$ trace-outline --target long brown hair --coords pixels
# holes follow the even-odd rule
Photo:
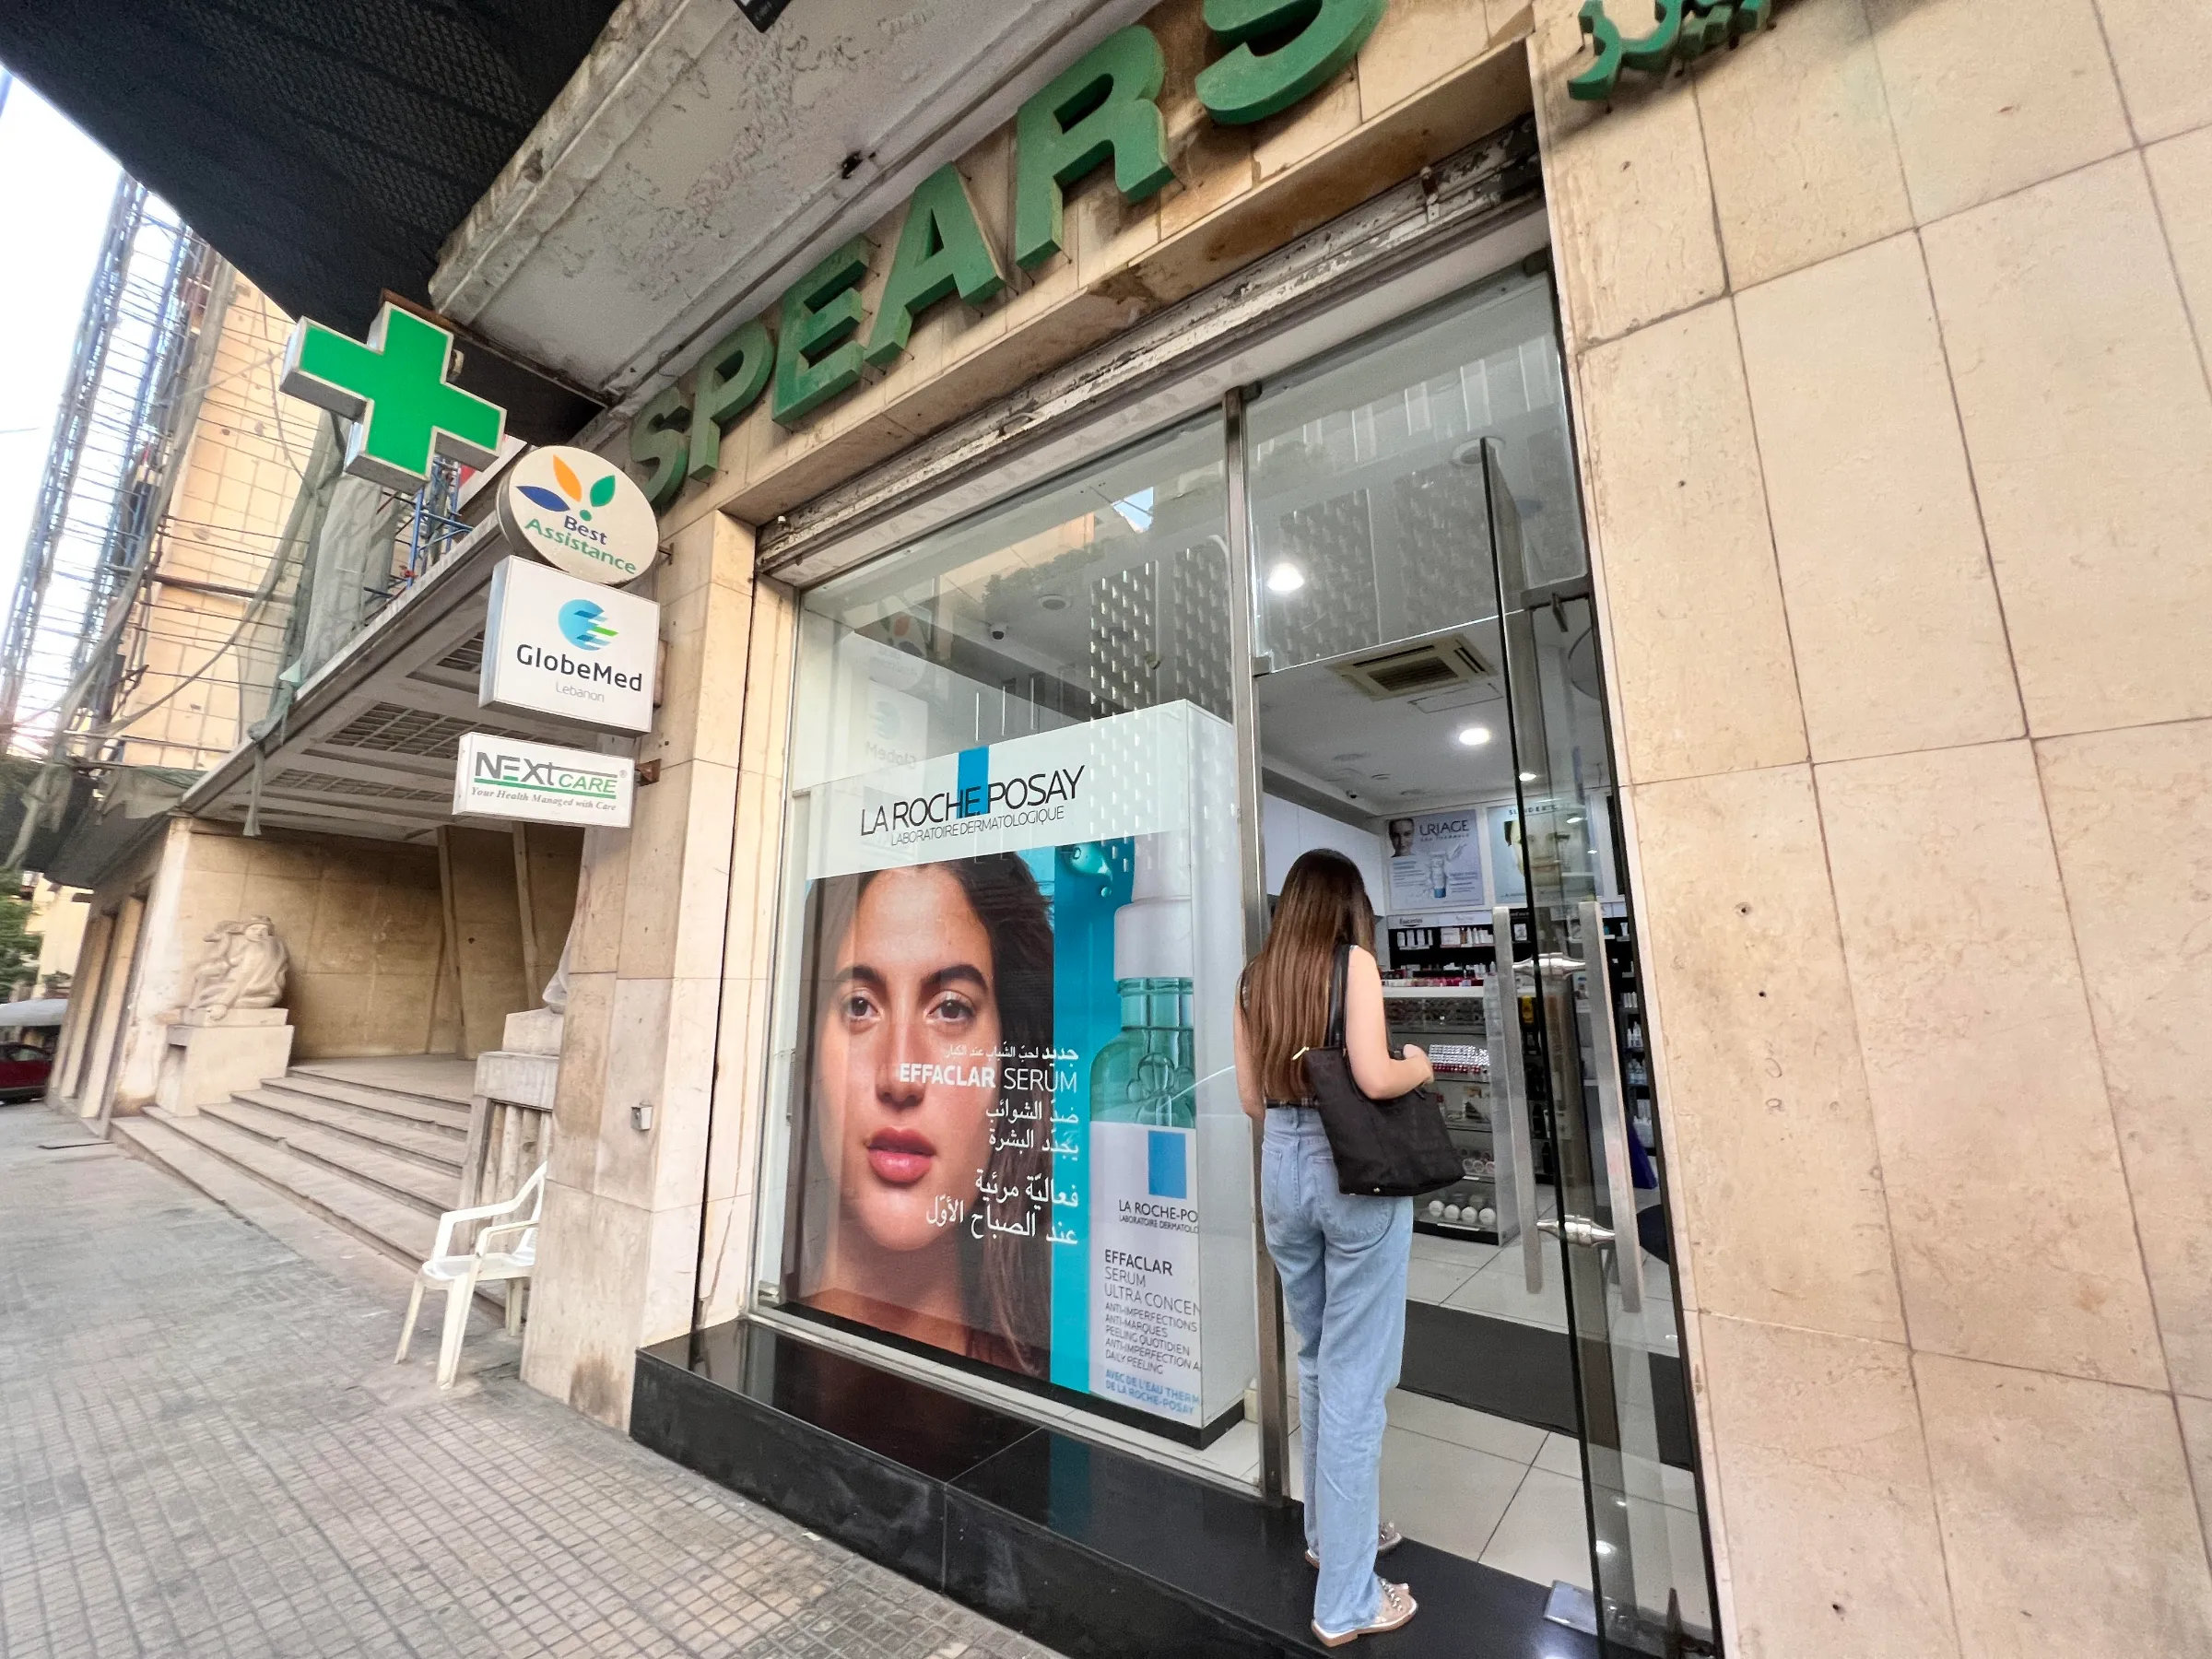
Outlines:
[[[1330,849],[1315,849],[1300,855],[1288,872],[1265,946],[1244,970],[1239,992],[1250,1049],[1265,1099],[1285,1100],[1304,1098],[1308,1088],[1302,1063],[1292,1059],[1301,1048],[1319,1045],[1325,1036],[1335,951],[1347,943],[1374,951],[1374,913],[1363,877],[1351,858]]]

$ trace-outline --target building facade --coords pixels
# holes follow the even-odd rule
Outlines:
[[[2212,816],[2212,674],[2193,646],[2211,595],[2212,22],[2128,0],[2058,0],[2030,28],[1985,0],[1666,7],[1640,44],[1622,6],[1407,0],[1275,17],[1254,49],[1194,0],[1012,17],[959,86],[924,54],[827,187],[742,245],[715,215],[751,188],[730,65],[804,80],[806,52],[841,39],[866,79],[908,47],[796,6],[759,52],[676,6],[630,6],[447,250],[432,296],[447,318],[608,396],[581,441],[629,470],[659,509],[660,686],[630,826],[583,833],[565,951],[528,927],[567,989],[525,1382],[1072,1651],[1124,1651],[1202,1626],[1224,1651],[1264,1651],[1303,1580],[1272,1515],[1299,1485],[1296,1367],[1253,1224],[1251,1150],[1225,1057],[1235,973],[1295,853],[1328,845],[1361,864],[1382,916],[1393,1024],[1441,1054],[1468,1180],[1424,1206],[1384,1488],[1418,1543],[1430,1635],[1481,1629],[1510,1652],[1729,1652],[1751,1655],[2194,1653],[2212,1644],[2212,1323],[2200,1025]],[[454,856],[435,776],[477,713],[458,692],[500,532],[486,521],[292,690],[288,730],[257,735],[195,784],[166,832],[256,861],[368,820],[312,817],[304,774],[353,778],[384,830],[383,882],[425,842]]]

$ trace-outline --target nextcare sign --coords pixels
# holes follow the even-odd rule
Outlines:
[[[980,306],[1004,291],[1008,269],[979,219],[962,174],[949,164],[924,181],[912,195],[873,319],[861,294],[875,247],[865,236],[841,246],[789,289],[772,316],[753,319],[722,339],[700,360],[691,392],[669,387],[643,407],[631,429],[630,448],[654,510],[672,502],[687,479],[705,481],[719,472],[722,439],[767,394],[772,420],[788,428],[860,384],[865,367],[886,368],[906,351],[916,321],[949,298]],[[1163,52],[1151,29],[1133,25],[1110,37],[1020,108],[1014,124],[1015,206],[1011,253],[1017,266],[1032,270],[1062,252],[1065,193],[1090,174],[1108,166],[1124,200],[1142,202],[1173,181],[1159,100],[1167,72]],[[1382,19],[1388,0],[1205,0],[1203,19],[1221,50],[1193,83],[1197,100],[1218,124],[1245,125],[1278,113],[1317,91],[1353,58]]]
[[[652,726],[659,606],[652,601],[596,585],[521,557],[509,557],[495,566],[488,606],[478,698],[481,706],[541,712],[622,731],[643,732]]]
[[[629,827],[634,786],[634,763],[626,758],[470,733],[462,737],[457,757],[453,803],[453,815],[611,828]]]

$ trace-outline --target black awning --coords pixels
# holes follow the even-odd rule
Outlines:
[[[598,39],[617,0],[0,0],[0,59],[98,141],[285,310],[361,334],[387,288],[424,303],[440,246],[485,192]]]

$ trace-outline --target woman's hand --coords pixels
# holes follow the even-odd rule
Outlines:
[[[1430,1060],[1424,1049],[1418,1045],[1409,1043],[1403,1047],[1403,1057],[1406,1062],[1419,1064],[1424,1071],[1422,1085],[1434,1080],[1433,1064]]]

